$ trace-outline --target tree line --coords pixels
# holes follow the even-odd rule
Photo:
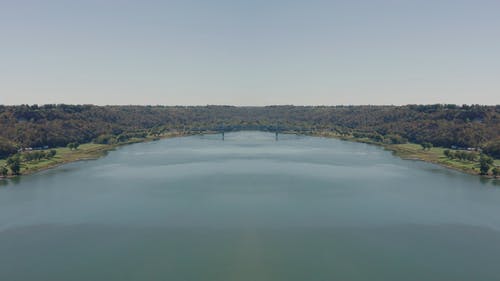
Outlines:
[[[23,162],[28,162],[46,160],[54,158],[57,153],[56,149],[51,149],[46,151],[26,151],[22,153],[17,153],[7,158],[4,165],[0,167],[0,177],[5,177],[9,175],[20,175]]]
[[[40,105],[0,106],[0,158],[5,158],[16,153],[20,148],[57,147],[89,142],[106,143],[121,142],[130,138],[137,137],[153,136],[175,131],[189,133],[216,131],[258,130],[267,131],[277,130],[305,134],[315,134],[323,132],[332,132],[336,134],[370,138],[377,141],[396,143],[412,142],[422,144],[426,147],[433,146],[466,148],[470,147],[482,148],[484,152],[496,158],[500,158],[500,106],[464,105],[442,105],[370,106],[275,106],[253,107],[217,106],[116,106],[70,105]]]

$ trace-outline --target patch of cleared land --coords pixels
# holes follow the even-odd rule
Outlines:
[[[53,158],[49,159],[43,159],[39,161],[35,161],[25,162],[22,163],[21,174],[30,174],[42,170],[60,165],[71,162],[94,159],[98,158],[104,155],[109,150],[115,148],[112,145],[96,144],[89,143],[80,145],[78,149],[74,150],[70,150],[69,148],[54,148],[57,152]]]
[[[21,175],[25,175],[34,173],[68,163],[78,161],[96,159],[103,156],[109,151],[114,149],[119,146],[135,143],[151,141],[157,140],[161,138],[166,138],[184,135],[180,133],[171,133],[160,136],[141,138],[133,138],[127,141],[116,144],[97,144],[91,143],[81,144],[75,151],[65,147],[55,148],[51,148],[56,150],[56,154],[53,158],[36,161],[22,162],[21,167]],[[0,162],[0,166],[5,165],[6,160],[2,159]],[[50,149],[45,151],[52,150]]]
[[[438,147],[434,147],[429,150],[423,150],[421,145],[413,143],[399,144],[389,144],[378,142],[368,138],[356,138],[352,136],[342,136],[332,133],[325,133],[320,135],[320,136],[337,138],[348,141],[353,141],[382,146],[386,149],[392,151],[396,155],[404,159],[419,160],[433,163],[474,175],[479,175],[479,162],[464,161],[456,159],[448,159],[443,152],[448,148]],[[495,159],[494,163],[496,166],[500,166],[500,159]]]
[[[421,146],[417,144],[408,143],[406,144],[399,144],[383,145],[388,149],[394,151],[395,154],[405,159],[413,159],[425,161],[434,163],[438,164],[454,169],[460,170],[468,173],[475,174],[479,174],[479,162],[464,161],[452,159],[447,158],[443,153],[446,148],[438,147],[434,147],[429,150],[423,150]]]
[[[443,153],[446,148],[438,147],[434,147],[429,150],[423,150],[421,145],[412,143],[400,144],[388,144],[377,142],[367,138],[357,138],[350,136],[341,136],[329,133],[324,133],[319,136],[339,138],[343,140],[359,142],[383,146],[386,149],[394,152],[394,154],[404,159],[419,160],[438,164],[443,166],[475,175],[479,174],[479,162],[462,161],[445,157]],[[80,145],[77,150],[71,150],[68,148],[54,148],[57,152],[54,158],[37,161],[22,162],[21,174],[30,174],[67,163],[83,160],[97,159],[118,146],[135,143],[154,140],[160,138],[165,138],[179,136],[184,134],[175,133],[153,138],[151,137],[140,139],[131,139],[126,142],[112,145],[88,143]],[[500,159],[495,159],[494,164],[500,167]],[[0,160],[0,166],[5,165],[6,159]]]

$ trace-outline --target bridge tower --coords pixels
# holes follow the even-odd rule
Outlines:
[[[278,121],[276,124],[275,136],[275,140],[278,141],[278,134],[279,128],[278,130],[279,126],[278,128]]]

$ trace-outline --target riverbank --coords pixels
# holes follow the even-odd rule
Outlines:
[[[424,151],[421,145],[413,143],[397,144],[389,144],[375,141],[368,138],[358,138],[351,136],[342,136],[334,133],[324,132],[324,133],[314,134],[323,137],[327,137],[339,139],[347,141],[351,141],[375,145],[380,146],[387,150],[392,151],[394,155],[406,160],[414,160],[427,162],[437,164],[442,166],[448,168],[469,174],[490,178],[495,178],[491,176],[480,175],[479,164],[478,162],[456,160],[447,158],[444,154],[444,150],[448,148],[438,147],[433,147]],[[495,159],[494,166],[500,166],[500,159]]]
[[[393,152],[393,154],[403,159],[423,161],[436,164],[469,174],[491,178],[494,176],[488,176],[480,175],[478,162],[464,161],[450,159],[444,156],[444,151],[447,148],[435,147],[424,151],[419,144],[410,143],[402,144],[390,144],[378,142],[367,138],[358,138],[351,136],[343,136],[329,132],[322,132],[310,134],[314,136],[326,137],[381,146],[385,149]],[[27,162],[23,162],[21,166],[21,175],[27,175],[49,169],[69,163],[79,161],[90,160],[94,160],[106,155],[110,151],[118,147],[130,144],[152,141],[161,139],[193,135],[189,133],[174,132],[158,136],[152,136],[144,138],[135,138],[128,141],[115,144],[100,144],[88,143],[80,145],[78,149],[74,150],[65,147],[55,148],[56,154],[53,158]],[[5,165],[5,159],[0,160],[0,167]],[[500,166],[500,160],[496,159],[494,165]],[[295,134],[295,132],[284,132],[286,133]],[[205,132],[208,133],[216,133],[214,132]]]
[[[134,138],[127,141],[114,144],[102,144],[88,143],[82,144],[76,149],[72,150],[66,147],[51,148],[56,151],[56,155],[49,159],[44,159],[37,161],[22,162],[20,174],[19,176],[28,175],[39,172],[73,162],[89,160],[94,160],[104,156],[110,151],[114,150],[118,147],[136,143],[155,141],[161,139],[185,136],[189,134],[176,132],[174,133],[170,133],[158,136],[152,136],[144,138]],[[6,159],[0,159],[0,167],[5,165]],[[15,176],[9,176],[7,178],[17,177]]]

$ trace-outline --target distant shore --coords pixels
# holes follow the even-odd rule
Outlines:
[[[0,179],[5,179],[18,177],[33,174],[60,166],[66,164],[74,162],[99,159],[104,156],[109,152],[119,147],[131,144],[147,142],[163,139],[190,135],[190,134],[178,132],[174,132],[158,136],[142,138],[131,139],[127,141],[114,144],[98,144],[90,143],[82,144],[76,149],[70,149],[65,147],[53,148],[56,152],[56,154],[53,158],[37,161],[23,162],[21,165],[21,173],[18,175],[10,175],[6,177],[0,177]],[[5,160],[0,160],[0,167],[4,164]]]
[[[396,144],[390,144],[379,142],[366,138],[358,138],[351,136],[342,136],[327,132],[323,132],[312,135],[323,137],[333,138],[348,141],[370,144],[380,146],[389,151],[392,151],[394,155],[406,160],[411,160],[422,161],[439,165],[451,169],[472,175],[480,176],[486,178],[495,179],[495,177],[491,175],[481,175],[479,171],[479,166],[478,162],[462,161],[450,159],[444,156],[444,151],[448,148],[438,147],[433,147],[427,150],[422,149],[421,145],[412,143]],[[494,165],[500,166],[500,160],[496,159]]]
[[[0,179],[12,178],[32,174],[73,162],[89,160],[94,160],[104,156],[110,151],[122,146],[130,144],[153,141],[162,139],[195,135],[201,133],[185,132],[174,132],[158,136],[132,139],[127,141],[114,144],[100,144],[88,143],[80,145],[78,149],[74,150],[67,148],[54,148],[57,152],[55,157],[38,161],[27,162],[23,162],[20,175],[4,177],[0,177]],[[472,175],[488,178],[496,178],[492,176],[480,175],[477,162],[472,162],[447,159],[442,152],[447,148],[435,147],[424,151],[421,146],[413,143],[397,144],[390,144],[377,142],[367,138],[358,138],[351,136],[342,136],[328,132],[315,132],[307,136],[325,137],[380,146],[387,150],[392,151],[394,155],[406,160],[414,160],[427,162],[437,164],[444,167]],[[298,134],[295,132],[282,132],[285,134]],[[500,165],[500,160],[495,160],[495,165]],[[206,134],[214,134],[218,132],[203,132]],[[4,164],[5,160],[0,160],[0,166]]]

